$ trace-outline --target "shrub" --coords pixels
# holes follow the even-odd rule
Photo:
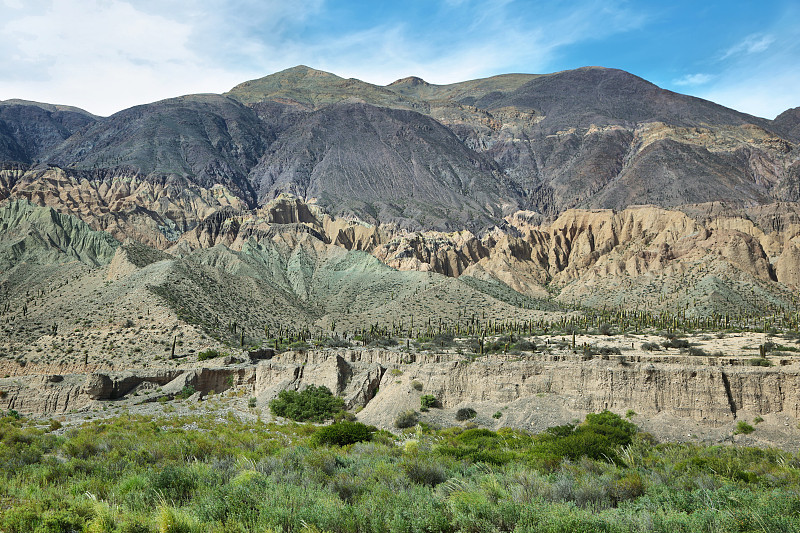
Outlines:
[[[753,433],[756,429],[745,421],[738,421],[736,428],[733,433],[736,434],[745,434],[745,435]]]
[[[525,351],[532,352],[536,351],[536,344],[532,340],[522,339],[513,345],[513,349],[520,351]]]
[[[394,426],[397,428],[402,429],[411,427],[417,424],[418,420],[418,415],[416,411],[412,410],[407,410],[400,413],[397,417],[394,422]]]
[[[701,348],[695,347],[690,347],[688,350],[688,355],[693,356],[705,356],[709,355]]]
[[[420,382],[416,380],[415,380],[411,382],[411,384],[413,389],[418,391],[422,391],[423,387],[423,384]]]
[[[295,341],[288,345],[288,349],[290,350],[299,351],[303,351],[309,349],[310,347],[305,341],[299,340],[301,341]]]
[[[621,355],[621,350],[617,347],[598,346],[593,351],[598,354],[605,355]]]
[[[459,408],[454,418],[458,421],[465,421],[476,417],[477,413],[474,409],[470,408]]]
[[[318,445],[330,445],[343,446],[360,442],[371,440],[373,428],[362,423],[358,422],[343,421],[319,428],[313,437],[313,441]]]
[[[333,396],[332,392],[325,386],[316,387],[312,385],[300,392],[288,390],[281,391],[278,396],[269,403],[270,410],[275,416],[279,416],[302,422],[322,422],[333,417],[337,412],[344,410],[344,401],[340,398]]]
[[[215,349],[209,349],[198,353],[198,361],[203,361],[214,358],[220,357],[224,354]]]
[[[656,343],[650,342],[646,342],[641,345],[641,349],[645,351],[660,351],[661,347]]]
[[[502,413],[501,411],[497,411],[491,416],[495,419],[498,419],[502,417]]]
[[[176,396],[181,399],[186,399],[190,397],[194,394],[196,393],[196,389],[191,385],[187,385],[183,387],[183,388]]]
[[[189,467],[183,466],[176,466],[168,464],[161,468],[150,471],[149,480],[151,489],[168,500],[183,501],[187,500],[192,494],[198,486],[198,477]]]
[[[764,358],[753,358],[749,360],[749,362],[751,366],[759,366],[768,367],[773,366],[772,362]]]
[[[607,410],[597,414],[587,414],[585,422],[581,427],[607,437],[616,445],[630,445],[633,437],[638,430],[634,424],[623,419],[619,416]]]
[[[433,395],[428,394],[420,396],[421,409],[427,409],[431,408],[436,407],[438,403],[436,397]]]
[[[405,459],[401,466],[409,479],[414,483],[427,486],[433,487],[445,481],[448,477],[446,472],[440,462],[429,458],[414,457]]]
[[[661,344],[666,348],[670,348],[685,349],[689,347],[689,343],[687,340],[683,339],[672,338],[665,341]]]

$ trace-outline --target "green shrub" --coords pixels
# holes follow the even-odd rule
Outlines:
[[[420,399],[421,409],[427,409],[432,408],[437,406],[438,402],[434,395],[427,394],[421,396]]]
[[[182,399],[187,399],[196,393],[196,389],[191,385],[187,385],[183,387],[183,388],[176,396],[177,398]]]
[[[497,411],[491,416],[495,419],[498,419],[502,417],[502,413],[501,411]]]
[[[734,434],[745,434],[745,435],[753,433],[756,429],[745,421],[738,421],[737,424],[735,431],[734,429]]]
[[[150,471],[149,478],[150,487],[157,493],[169,500],[180,501],[184,501],[188,499],[198,486],[198,480],[197,476],[189,467],[183,466],[178,466],[167,464],[161,468]]]
[[[341,398],[335,397],[327,387],[323,386],[316,387],[312,385],[300,392],[288,390],[281,391],[276,399],[269,402],[270,411],[275,415],[301,422],[322,422],[333,417],[337,412],[344,410],[344,402]]]
[[[650,342],[646,342],[641,345],[641,349],[645,351],[658,351],[662,348],[656,343]]]
[[[532,459],[541,461],[555,467],[564,457],[574,461],[584,456],[596,460],[609,460],[622,464],[615,450],[616,446],[625,446],[631,444],[637,429],[635,425],[606,410],[597,414],[587,414],[585,422],[577,427],[571,424],[549,428],[545,433],[538,436],[536,445],[532,451]]]
[[[209,349],[198,353],[198,361],[202,361],[223,356],[224,354],[215,349]]]
[[[312,438],[317,445],[329,445],[343,446],[360,442],[371,440],[372,432],[376,429],[359,422],[343,421],[319,428]]]
[[[418,415],[416,411],[412,410],[407,410],[400,413],[396,418],[394,422],[394,427],[401,429],[412,427],[416,425],[418,421]]]
[[[753,358],[749,360],[749,364],[752,366],[758,366],[769,367],[774,366],[772,362],[765,358]]]
[[[411,384],[413,389],[418,391],[422,391],[423,387],[423,384],[420,382],[416,380],[415,380],[411,382]]]
[[[475,418],[477,416],[477,412],[471,408],[459,408],[454,418],[458,421],[464,421]]]
[[[607,437],[613,444],[623,446],[631,444],[633,437],[638,430],[634,424],[623,419],[619,416],[605,409],[603,412],[596,414],[587,414],[585,422],[579,429],[581,431],[590,431]]]

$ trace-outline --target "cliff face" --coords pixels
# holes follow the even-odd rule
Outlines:
[[[256,396],[258,408],[267,411],[268,402],[284,389],[299,390],[311,384],[323,385],[344,398],[348,408],[363,407],[358,416],[361,421],[389,428],[400,411],[419,408],[421,394],[433,394],[440,403],[437,416],[452,423],[452,413],[462,405],[477,408],[486,425],[511,426],[540,431],[551,425],[567,422],[586,413],[608,409],[621,414],[632,408],[643,421],[665,415],[688,427],[695,423],[708,428],[731,427],[736,420],[762,416],[774,421],[787,421],[782,430],[788,436],[795,435],[800,414],[800,358],[787,358],[768,368],[746,366],[747,361],[734,358],[663,356],[583,356],[567,353],[510,358],[494,357],[471,361],[453,354],[411,354],[378,350],[344,350],[332,351],[287,352],[261,363],[214,367],[57,375],[49,374],[29,374],[0,380],[4,395],[1,406],[39,415],[51,415],[94,406],[111,399],[132,405],[152,402],[162,395],[172,397],[189,384],[202,394],[238,387],[239,395]],[[503,412],[502,420],[488,417],[494,412]]]

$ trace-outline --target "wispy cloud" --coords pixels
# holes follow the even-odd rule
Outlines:
[[[544,73],[591,64],[621,67],[652,64],[652,52],[674,47],[684,55],[675,57],[671,85],[704,97],[726,96],[725,105],[752,105],[751,100],[735,99],[733,89],[762,79],[766,88],[778,74],[798,71],[797,24],[785,22],[783,27],[759,27],[759,33],[744,31],[738,41],[717,44],[705,62],[695,60],[697,51],[681,42],[669,42],[672,30],[659,25],[670,13],[651,4],[616,0],[577,0],[567,3],[557,0],[408,0],[404,3],[352,2],[341,0],[7,0],[0,1],[0,99],[21,98],[76,105],[103,115],[133,105],[193,92],[223,92],[238,83],[301,64],[382,85],[408,75],[418,75],[433,83],[447,83],[508,72]],[[771,91],[786,93],[786,98],[766,98],[773,102],[789,101],[793,88],[772,85]]]
[[[723,53],[721,59],[724,60],[736,55],[745,54],[754,54],[767,51],[776,40],[773,35],[765,34],[751,34],[735,45],[731,47]]]
[[[680,78],[675,79],[672,83],[677,86],[697,86],[706,84],[713,80],[714,76],[710,74],[702,73],[698,73],[694,74],[688,74]]]
[[[277,39],[280,35],[280,26],[287,18],[302,19],[303,7],[320,5],[319,0],[293,2],[241,0],[233,2],[192,0],[178,4],[151,0],[130,1],[118,0],[33,0],[21,8],[4,0],[7,7],[0,17],[0,34],[13,37],[0,40],[0,99],[20,98],[76,105],[98,114],[108,114],[126,107],[182,94],[201,92],[222,92],[254,74],[264,74],[253,61],[246,62],[240,56],[277,55],[278,46],[263,46],[246,32],[250,25],[258,25]],[[258,13],[246,21],[239,20],[250,7]],[[210,10],[215,7],[220,11],[215,16]]]

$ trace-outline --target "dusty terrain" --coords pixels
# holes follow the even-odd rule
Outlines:
[[[310,384],[324,385],[344,398],[348,407],[362,421],[395,431],[394,421],[400,412],[411,409],[420,411],[420,395],[433,393],[440,405],[420,414],[420,420],[439,426],[472,424],[495,429],[508,426],[536,431],[582,419],[586,413],[609,409],[627,417],[660,440],[776,446],[795,451],[800,433],[800,345],[777,335],[732,333],[685,336],[693,350],[670,348],[644,351],[643,346],[667,342],[661,335],[576,335],[574,350],[570,336],[532,336],[537,351],[479,356],[469,353],[458,342],[448,350],[362,349],[333,349],[283,352],[267,360],[251,361],[246,351],[229,350],[229,356],[199,362],[192,353],[171,361],[149,347],[139,356],[150,361],[128,364],[126,369],[112,370],[113,365],[63,366],[33,362],[22,367],[15,362],[3,364],[2,406],[43,419],[53,418],[67,425],[87,419],[129,413],[160,415],[200,412],[221,416],[230,411],[244,417],[271,419],[267,403],[283,389],[299,389]],[[479,413],[472,421],[456,422],[455,413],[461,407],[471,407]],[[770,366],[752,366],[762,344],[772,347],[766,358]],[[740,420],[756,427],[751,435],[734,434]],[[191,386],[189,399],[181,396]]]

